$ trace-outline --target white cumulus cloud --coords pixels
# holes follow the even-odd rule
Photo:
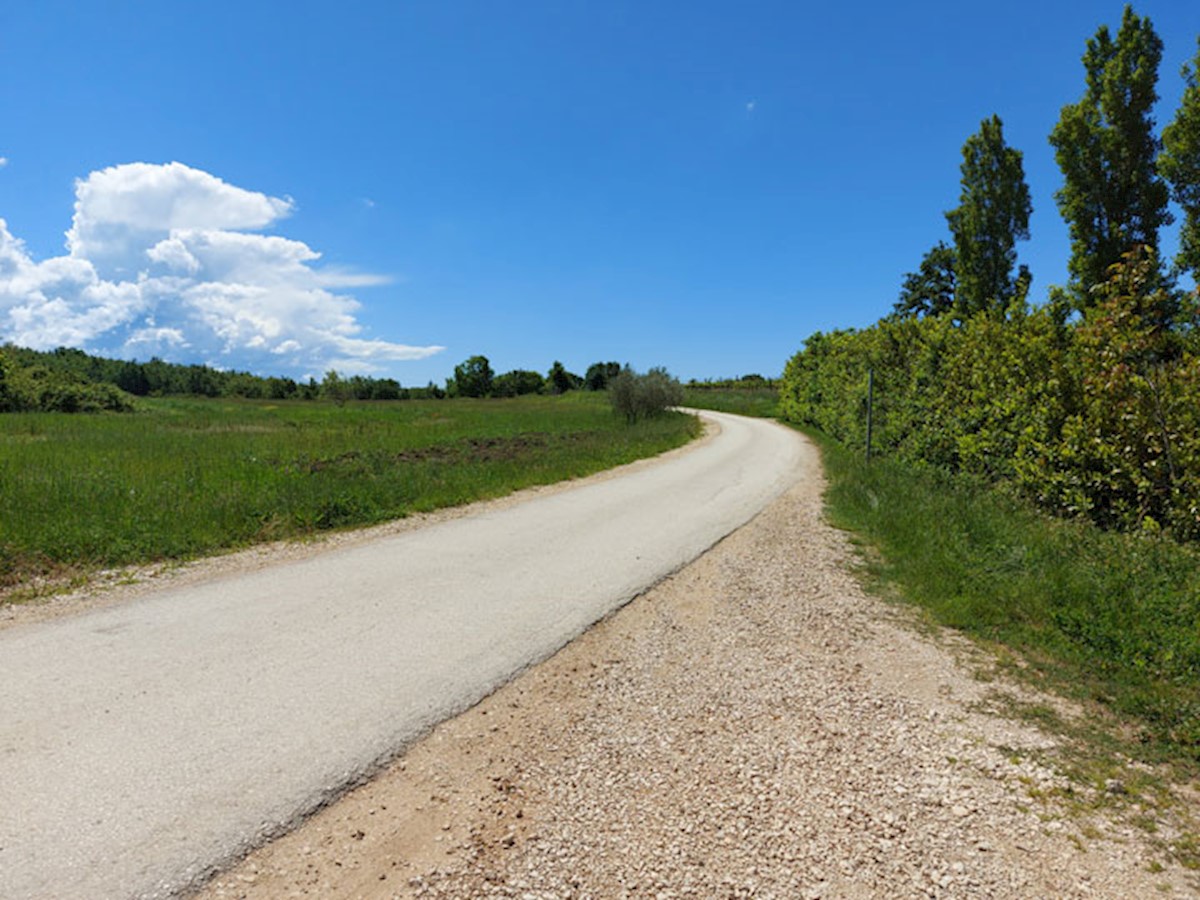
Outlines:
[[[287,369],[299,373],[325,370],[336,361],[338,369],[353,372],[380,371],[386,363],[427,357],[444,349],[437,346],[410,346],[363,335],[356,316],[361,304],[344,290],[387,282],[380,276],[318,267],[320,254],[301,241],[257,232],[294,212],[293,201],[235,187],[210,174],[176,162],[164,165],[134,163],[106,168],[76,182],[76,202],[65,255],[36,262],[0,218],[0,340],[41,349],[64,345],[104,352],[161,356],[271,372]]]

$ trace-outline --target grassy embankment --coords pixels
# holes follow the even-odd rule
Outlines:
[[[59,576],[98,567],[191,557],[267,540],[308,535],[328,529],[382,522],[409,514],[502,495],[523,487],[581,476],[679,446],[696,433],[694,418],[674,414],[629,425],[612,412],[604,394],[573,393],[559,397],[525,397],[511,400],[378,402],[337,406],[311,403],[184,399],[139,401],[138,413],[90,416],[15,413],[0,415],[0,589],[39,575]]]
[[[826,500],[831,521],[856,535],[865,552],[867,574],[887,595],[921,606],[934,621],[977,638],[997,652],[999,660],[1057,690],[1114,711],[1130,728],[1134,744],[1125,748],[1146,759],[1184,761],[1189,769],[1200,757],[1200,550],[1162,538],[1103,531],[1085,521],[1056,520],[999,489],[968,478],[883,458],[866,465],[861,454],[810,431],[821,447],[829,484]],[[688,404],[751,414],[770,408],[768,392],[698,391],[688,395]]]
[[[1006,661],[1050,687],[1118,713],[1132,739],[1124,750],[1145,759],[1184,762],[1189,770],[1200,757],[1200,552],[1164,538],[1103,531],[1087,522],[1054,519],[996,488],[962,477],[879,458],[867,466],[861,455],[813,433],[820,444],[830,483],[826,498],[832,522],[855,533],[867,547],[867,572],[894,593],[926,609],[935,622],[958,629],[990,645]]]

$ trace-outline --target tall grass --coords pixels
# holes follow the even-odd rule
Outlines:
[[[1105,532],[1086,522],[1053,519],[1000,491],[976,481],[883,458],[866,465],[860,456],[814,433],[820,443],[830,481],[826,504],[834,524],[853,531],[876,552],[867,554],[869,572],[930,612],[935,621],[1017,650],[1037,673],[1058,687],[1101,702],[1138,723],[1146,755],[1200,760],[1200,553],[1158,537]]]
[[[578,393],[559,397],[524,397],[511,400],[378,402],[340,407],[294,401],[147,400],[131,415],[7,414],[0,416],[0,586],[67,567],[116,565],[191,556],[260,541],[388,520],[412,513],[501,495],[523,487],[580,476],[681,445],[696,433],[695,420],[678,414],[628,426],[611,411],[604,396]]]

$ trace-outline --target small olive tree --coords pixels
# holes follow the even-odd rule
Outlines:
[[[639,374],[627,365],[614,377],[609,380],[607,390],[610,401],[615,411],[624,416],[629,423],[660,414],[683,402],[684,393],[681,384],[662,367],[651,368],[646,374]]]

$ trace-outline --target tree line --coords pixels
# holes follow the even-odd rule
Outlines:
[[[945,214],[949,232],[904,279],[892,313],[870,328],[814,334],[786,366],[781,393],[781,413],[853,444],[864,441],[867,375],[874,376],[876,446],[908,458],[1008,483],[1044,507],[1063,514],[1086,516],[1105,526],[1156,531],[1166,529],[1180,538],[1200,539],[1200,291],[1180,288],[1181,279],[1200,281],[1200,55],[1182,70],[1186,88],[1175,114],[1159,135],[1152,115],[1163,46],[1149,20],[1126,7],[1116,35],[1103,25],[1085,45],[1083,96],[1064,106],[1049,139],[1064,180],[1054,197],[1072,237],[1068,284],[1050,288],[1044,305],[1030,306],[1031,272],[1017,264],[1016,244],[1029,238],[1030,194],[1022,172],[1022,153],[1006,145],[999,117],[988,118],[963,146],[959,204]],[[1159,232],[1172,222],[1169,199],[1181,209],[1179,251],[1171,261],[1159,257]]]
[[[396,379],[343,374],[330,369],[320,381],[258,376],[244,371],[224,371],[202,365],[169,363],[155,357],[145,363],[93,356],[81,350],[62,347],[52,351],[38,351],[7,344],[0,348],[0,411],[92,412],[132,410],[134,397],[159,396],[190,396],[285,400],[328,400],[340,404],[350,401],[440,399],[449,397],[502,398],[533,394],[561,394],[575,390],[604,391],[621,376],[641,378],[628,367],[612,361],[593,363],[581,377],[556,360],[544,375],[538,371],[518,369],[496,375],[486,356],[476,355],[459,364],[443,388],[431,382],[422,387],[403,387]],[[648,387],[638,390],[638,410],[645,409]]]

